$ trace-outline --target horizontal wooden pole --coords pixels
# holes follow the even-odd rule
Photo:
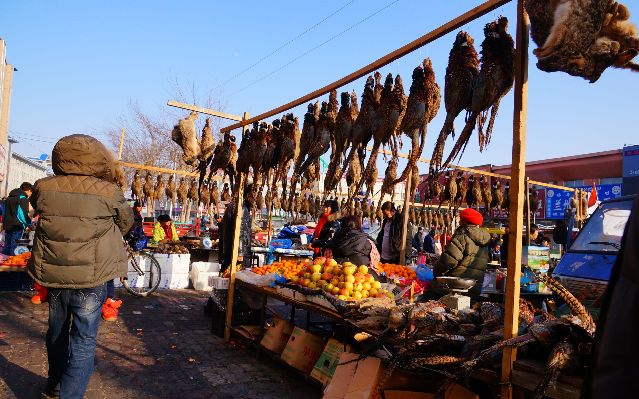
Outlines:
[[[170,169],[152,166],[142,165],[125,162],[117,161],[121,166],[135,169],[152,171],[157,172],[168,174],[175,174],[195,177],[199,177],[199,173],[184,171]],[[220,176],[214,175],[211,180],[222,180]]]
[[[194,105],[192,105],[169,100],[166,105],[193,111],[214,116],[235,121],[241,121],[242,117],[213,110],[211,109],[204,108]]]
[[[221,132],[227,132],[266,118],[282,113],[328,93],[375,71],[384,66],[445,35],[486,14],[501,6],[510,2],[512,0],[489,0],[411,42],[344,77],[321,88],[283,105],[249,119],[240,123],[236,123],[221,129]]]

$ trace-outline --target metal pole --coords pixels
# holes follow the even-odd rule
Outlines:
[[[8,147],[8,153],[7,164],[5,182],[5,196],[8,196],[9,192],[8,188],[10,168],[12,155],[12,144],[17,143],[18,143],[18,141],[10,137],[8,139],[9,146]]]

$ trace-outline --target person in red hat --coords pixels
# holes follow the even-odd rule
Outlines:
[[[484,221],[481,213],[469,208],[460,212],[460,225],[453,235],[451,240],[447,245],[442,255],[434,268],[434,276],[448,276],[472,279],[476,280],[475,286],[470,290],[471,294],[478,295],[481,291],[484,275],[489,258],[488,249],[488,245],[490,241],[490,234],[485,230],[480,227]]]

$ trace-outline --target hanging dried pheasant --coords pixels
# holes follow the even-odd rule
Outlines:
[[[179,120],[177,125],[175,125],[172,131],[172,140],[178,144],[182,149],[184,153],[183,156],[183,161],[188,165],[194,165],[200,155],[200,145],[197,136],[194,122],[198,115],[198,112],[193,111],[185,118]]]
[[[448,65],[446,71],[445,80],[444,101],[447,114],[444,124],[439,134],[431,159],[430,166],[438,172],[441,165],[446,138],[452,133],[454,137],[454,119],[464,110],[470,111],[472,100],[473,86],[479,72],[479,60],[478,55],[474,47],[474,39],[466,32],[460,31],[457,35],[452,49],[450,50]]]

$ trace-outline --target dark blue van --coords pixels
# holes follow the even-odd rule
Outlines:
[[[621,242],[625,226],[630,215],[635,196],[633,195],[603,201],[591,216],[570,247],[561,259],[552,274],[575,296],[580,297],[598,298],[603,294],[611,273]]]

